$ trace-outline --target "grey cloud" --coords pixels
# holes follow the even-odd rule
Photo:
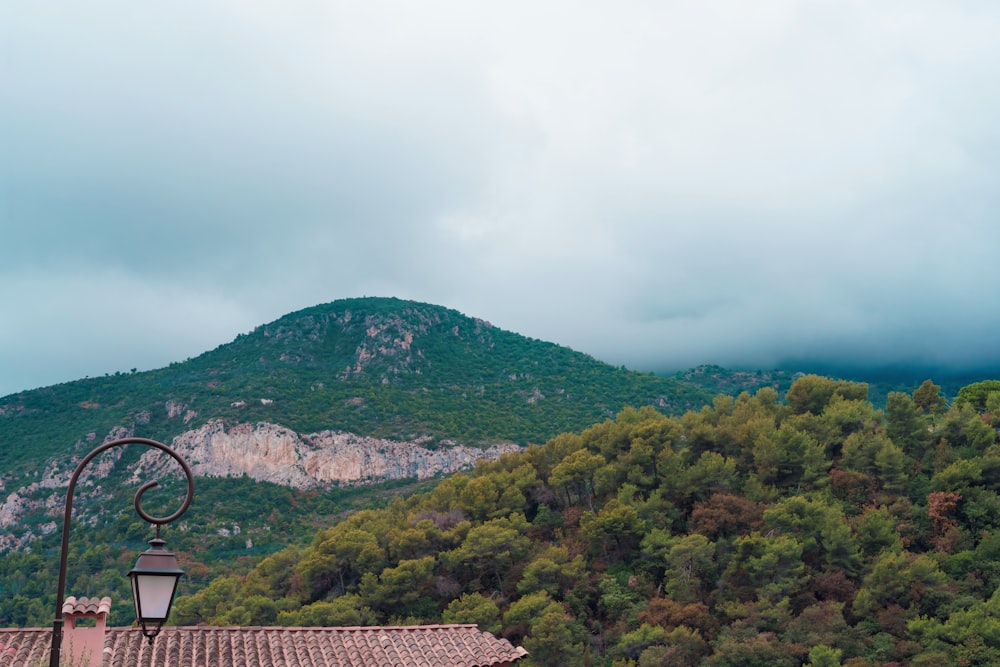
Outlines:
[[[5,128],[0,163],[0,279],[6,287],[0,327],[0,393],[88,374],[157,366],[196,354],[289,311],[342,297],[382,294],[440,303],[512,330],[641,369],[676,369],[697,363],[767,366],[789,358],[971,366],[1000,363],[990,288],[1000,280],[997,172],[1000,95],[991,83],[1000,59],[1000,10],[977,2],[908,7],[788,2],[752,7],[740,2],[601,5],[514,2],[488,7],[447,3],[183,2],[165,6],[104,1],[8,4],[0,12],[0,124]],[[122,312],[144,321],[130,333],[112,325]]]

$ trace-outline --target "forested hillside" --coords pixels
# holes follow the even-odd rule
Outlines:
[[[478,445],[503,441],[524,444],[543,441],[561,431],[581,428],[612,415],[626,405],[653,405],[665,412],[678,414],[707,402],[716,393],[677,379],[617,368],[568,348],[518,335],[443,307],[389,298],[367,298],[336,301],[289,314],[200,356],[153,371],[118,373],[0,397],[0,479],[12,471],[38,470],[49,457],[65,456],[86,437],[103,437],[114,428],[135,426],[143,436],[165,441],[217,418],[232,423],[266,421],[303,433],[331,429],[406,441],[421,437]]]
[[[50,622],[64,485],[79,458],[103,440],[130,434],[171,442],[209,423],[264,425],[260,432],[331,430],[443,448],[508,443],[532,445],[525,454],[441,482],[406,479],[357,489],[329,484],[296,490],[246,477],[199,477],[191,510],[164,534],[186,569],[177,621],[304,624],[474,620],[529,646],[537,664],[688,661],[719,660],[744,645],[803,661],[808,641],[779,628],[810,623],[807,609],[837,610],[847,637],[831,644],[844,658],[891,659],[980,651],[943,637],[869,625],[885,600],[873,602],[870,612],[854,608],[885,546],[904,570],[934,562],[933,585],[909,582],[904,587],[941,602],[927,618],[949,623],[953,613],[978,609],[991,591],[991,517],[1000,515],[993,491],[992,429],[979,415],[998,413],[993,385],[975,384],[951,406],[931,383],[872,405],[863,385],[784,372],[740,372],[705,366],[668,379],[609,366],[579,352],[512,333],[441,307],[393,299],[349,299],[292,313],[200,356],[156,371],[119,373],[6,396],[0,405],[0,625],[46,625]],[[68,593],[114,596],[112,624],[132,622],[126,573],[151,533],[130,508],[139,450],[101,460],[98,476],[77,488],[69,560]],[[768,517],[794,500],[809,527],[824,517],[825,532],[807,535]],[[147,499],[151,510],[171,508],[180,490],[169,477]],[[875,549],[866,534],[889,525],[900,539]],[[931,613],[923,597],[899,606],[912,618]],[[698,546],[689,564],[680,555]]]
[[[174,620],[179,623],[346,625],[375,623],[474,622],[527,647],[534,665],[651,665],[774,666],[1000,665],[1000,462],[1000,381],[966,386],[950,407],[930,380],[911,393],[890,393],[884,411],[871,406],[865,385],[806,375],[793,383],[783,401],[773,389],[716,398],[710,407],[670,417],[649,408],[624,410],[611,419],[441,481],[432,491],[394,500],[382,509],[359,512],[317,533],[309,546],[289,548],[270,556],[245,577],[220,577],[201,593],[177,601]]]
[[[305,437],[320,430],[390,438],[403,449],[416,442],[438,450],[458,443],[474,448],[495,443],[529,444],[603,420],[628,405],[650,405],[671,415],[710,402],[713,392],[684,381],[613,367],[582,353],[503,330],[484,321],[442,307],[397,299],[366,298],[337,301],[292,313],[195,358],[152,371],[117,373],[0,397],[0,625],[48,625],[51,614],[65,486],[77,462],[100,442],[130,434],[168,443],[214,421],[234,430],[236,424],[277,425]],[[331,524],[342,511],[383,504],[389,496],[419,488],[411,478],[355,490],[322,483],[311,490],[290,490],[249,477],[199,477],[191,509],[180,525],[166,527],[167,539],[183,558],[190,575],[181,586],[194,592],[218,575],[246,572],[256,562],[286,545],[304,543],[317,527]],[[129,587],[124,575],[151,532],[132,511],[135,466],[142,448],[102,455],[95,483],[77,487],[69,564],[69,592],[81,595],[108,594],[127,600]],[[178,494],[168,478],[147,500],[161,499],[167,507]],[[130,623],[131,604],[115,604],[112,623]],[[245,460],[244,470],[255,470],[254,460]]]

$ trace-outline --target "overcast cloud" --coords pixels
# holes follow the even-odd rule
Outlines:
[[[866,1],[452,2],[184,0],[168,3],[54,0],[2,3],[0,23],[0,394],[106,373],[160,367],[210,349],[288,312],[348,296],[395,296],[444,305],[522,334],[558,343],[631,368],[666,372],[705,363],[766,368],[791,358],[983,368],[1000,365],[998,286],[1000,282],[1000,5],[993,2]]]

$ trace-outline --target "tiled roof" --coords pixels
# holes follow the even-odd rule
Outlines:
[[[433,625],[427,626],[311,628],[295,627],[165,627],[151,646],[136,628],[108,628],[102,667],[490,667],[510,664],[527,655],[526,651],[479,629],[474,625]],[[31,665],[48,657],[50,631],[41,629],[15,630],[0,629],[0,667]]]
[[[35,628],[31,629],[6,629],[0,628],[0,667],[10,667],[33,666],[37,664],[47,664],[51,642],[51,630]]]
[[[106,596],[102,598],[92,597],[93,598],[83,597],[78,598],[70,596],[65,599],[62,608],[63,615],[96,615],[100,613],[109,614],[112,602],[111,598]]]

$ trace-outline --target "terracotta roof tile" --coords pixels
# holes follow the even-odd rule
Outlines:
[[[62,608],[63,615],[94,615],[103,614],[107,615],[110,611],[112,599],[106,596],[102,598],[92,597],[80,597],[70,596],[65,599]]]
[[[0,667],[9,667],[47,663],[51,641],[51,629],[0,629]]]
[[[193,667],[341,667],[483,667],[514,662],[526,655],[525,651],[472,625],[438,625],[428,626],[322,628],[258,628],[166,627],[150,648],[139,633],[125,629],[109,629],[107,643],[115,660],[111,667],[130,667],[137,664],[156,666]]]
[[[422,626],[318,628],[314,627],[166,627],[151,645],[135,628],[109,628],[106,635],[103,667],[471,667],[489,667],[514,663],[528,652],[471,625],[432,625]],[[51,638],[49,629],[0,629],[0,667],[46,664]]]

